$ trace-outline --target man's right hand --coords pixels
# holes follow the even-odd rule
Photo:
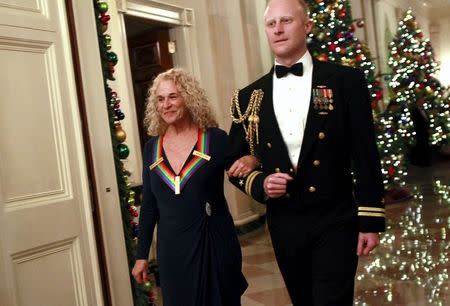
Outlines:
[[[292,180],[293,180],[293,177],[292,177],[286,173],[273,173],[265,178],[263,185],[266,195],[270,198],[277,198],[282,196],[286,194],[287,188],[287,183]]]

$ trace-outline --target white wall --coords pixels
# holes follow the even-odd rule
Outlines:
[[[438,75],[442,84],[446,86],[450,86],[450,20],[447,16],[447,18],[441,18],[437,23],[439,26],[440,31],[439,32],[439,39],[440,47],[435,51],[438,51],[438,58],[441,63],[441,69],[439,75]]]

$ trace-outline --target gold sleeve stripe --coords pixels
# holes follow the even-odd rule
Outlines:
[[[376,217],[380,217],[384,218],[385,216],[385,214],[383,213],[379,213],[363,212],[359,212],[358,215],[359,216]]]
[[[253,180],[253,178],[259,173],[256,171],[254,171],[248,175],[246,179],[245,186],[245,190],[246,194],[250,195],[251,193],[251,184]]]
[[[263,172],[259,171],[254,171],[250,174],[249,174],[246,180],[245,187],[245,191],[247,194],[251,196],[251,190],[253,182],[256,177],[257,176]]]
[[[360,211],[364,211],[381,212],[385,212],[385,209],[383,208],[371,207],[367,207],[361,206],[363,207],[358,207],[358,210]]]

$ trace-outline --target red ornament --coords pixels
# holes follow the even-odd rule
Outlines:
[[[396,172],[394,167],[392,166],[391,165],[388,169],[388,174],[391,178],[392,177],[394,176]]]
[[[344,34],[341,32],[340,31],[337,35],[338,39],[340,39],[344,37]]]
[[[108,21],[109,23],[110,17],[108,14],[101,14],[101,15],[100,19],[103,25],[107,25]]]
[[[337,47],[337,44],[333,43],[331,45],[330,43],[329,49],[330,51],[335,52]]]
[[[340,18],[344,18],[346,16],[347,12],[345,8],[341,10],[340,10],[338,14],[339,19]]]

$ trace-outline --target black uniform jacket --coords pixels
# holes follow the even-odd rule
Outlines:
[[[312,91],[308,115],[299,160],[295,168],[291,162],[275,116],[272,98],[273,70],[245,88],[239,91],[239,104],[243,114],[246,109],[253,90],[261,89],[264,93],[259,114],[259,143],[255,145],[255,154],[261,163],[261,169],[256,169],[245,178],[230,178],[231,182],[258,202],[270,205],[280,205],[299,210],[318,205],[340,205],[357,213],[360,232],[380,232],[385,230],[385,211],[383,201],[383,187],[379,157],[376,145],[370,99],[367,85],[363,72],[353,68],[313,60]],[[232,123],[229,139],[230,143],[226,159],[228,167],[241,156],[248,155],[250,151],[242,124]],[[286,196],[274,199],[268,198],[263,189],[263,181],[270,173],[283,172],[295,177],[293,181],[289,182]],[[318,102],[322,98],[326,102],[321,106]]]

